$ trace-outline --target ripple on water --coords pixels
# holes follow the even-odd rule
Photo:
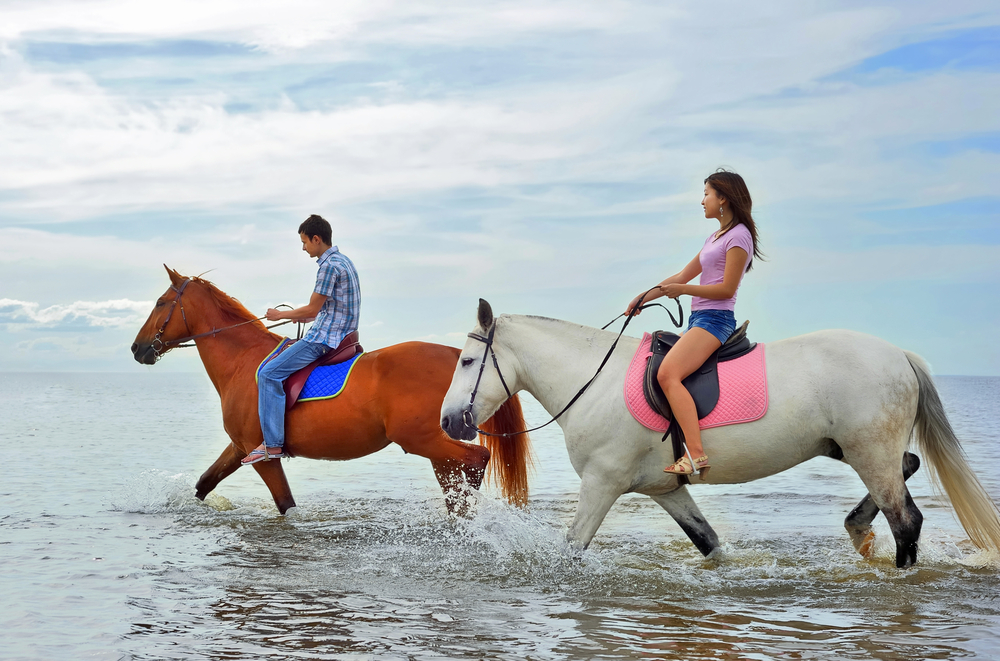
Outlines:
[[[0,515],[0,555],[16,572],[0,573],[0,590],[6,596],[4,653],[15,658],[522,659],[634,658],[863,659],[994,657],[1000,645],[1000,563],[973,548],[953,523],[947,502],[933,496],[921,471],[907,484],[926,516],[918,566],[897,571],[890,533],[879,516],[874,558],[858,557],[842,528],[842,518],[860,498],[858,476],[839,463],[817,461],[751,485],[693,487],[692,493],[724,541],[719,553],[704,559],[663,511],[647,499],[627,495],[615,505],[587,553],[575,554],[562,539],[576,509],[577,479],[557,431],[534,438],[540,458],[530,510],[510,508],[489,491],[472,495],[473,517],[450,519],[426,461],[390,448],[375,457],[341,464],[289,461],[285,470],[302,505],[281,518],[253,471],[237,472],[203,503],[193,497],[196,475],[143,469],[156,464],[195,470],[225,446],[216,395],[204,377],[173,376],[151,385],[148,378],[57,377],[73,387],[46,388],[53,377],[34,376],[42,387],[6,386],[20,404],[4,408],[5,428],[37,433],[32,455],[12,454],[1,488],[6,508]],[[953,403],[979,396],[982,412],[953,419],[986,487],[998,495],[997,379],[991,392],[955,380]],[[105,460],[68,472],[63,459],[78,449],[82,437],[115,447]],[[172,440],[184,453],[152,454],[180,408],[190,428]],[[150,401],[176,402],[170,410],[150,409]]]

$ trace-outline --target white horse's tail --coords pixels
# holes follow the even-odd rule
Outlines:
[[[1000,551],[1000,512],[969,466],[963,450],[947,418],[926,362],[916,354],[906,351],[906,355],[917,377],[919,386],[918,408],[914,427],[921,452],[927,460],[932,483],[939,491],[943,488],[951,502],[960,522],[974,544],[981,549]]]

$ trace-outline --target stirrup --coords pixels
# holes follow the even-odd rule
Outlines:
[[[241,461],[241,465],[251,465],[263,461],[268,461],[274,459],[279,459],[286,456],[283,451],[276,454],[269,452],[266,445],[263,450],[258,447],[253,450],[245,457]]]

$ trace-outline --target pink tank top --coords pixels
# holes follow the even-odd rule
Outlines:
[[[716,240],[714,232],[707,238],[699,255],[699,259],[702,269],[698,284],[705,285],[718,284],[723,282],[726,260],[726,255],[729,249],[739,247],[746,251],[748,259],[740,278],[740,284],[753,255],[753,241],[749,230],[745,225],[737,224],[723,235]],[[692,301],[691,310],[735,310],[736,294],[731,298],[727,299],[708,299],[695,296]]]

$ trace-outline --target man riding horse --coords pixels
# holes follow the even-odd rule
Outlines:
[[[302,340],[295,342],[264,365],[258,374],[258,410],[264,441],[240,462],[245,465],[284,457],[285,415],[286,407],[284,381],[295,372],[325,355],[358,328],[361,295],[359,281],[355,265],[332,242],[332,230],[328,221],[314,213],[300,225],[299,232],[302,248],[311,258],[318,258],[318,271],[314,290],[307,305],[290,310],[267,309],[265,317],[270,321],[287,320],[303,321],[315,318],[311,328]]]

